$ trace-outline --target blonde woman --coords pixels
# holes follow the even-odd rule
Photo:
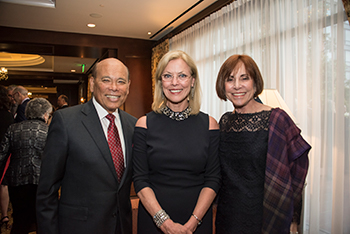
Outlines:
[[[152,106],[153,112],[141,117],[137,122],[134,134],[134,147],[133,151],[134,167],[134,181],[135,189],[141,201],[139,208],[138,225],[138,233],[212,233],[212,218],[211,205],[220,186],[220,167],[217,153],[219,138],[219,127],[215,119],[199,111],[200,107],[200,86],[197,68],[192,59],[185,53],[181,51],[169,51],[160,61],[155,74],[155,86],[154,101]]]

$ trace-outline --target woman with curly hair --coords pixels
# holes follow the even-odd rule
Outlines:
[[[8,188],[13,210],[13,224],[11,233],[29,233],[36,224],[36,215],[35,208],[37,187],[39,180],[41,164],[41,157],[46,143],[46,139],[48,130],[48,126],[47,122],[52,111],[52,106],[49,101],[43,98],[36,98],[28,102],[25,110],[25,114],[27,119],[21,122],[10,125],[3,138],[0,145],[0,166],[4,165],[11,154],[11,160],[5,176],[8,183]]]

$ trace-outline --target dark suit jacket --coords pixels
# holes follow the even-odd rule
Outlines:
[[[15,119],[15,123],[21,122],[22,121],[27,120],[27,119],[25,115],[25,109],[27,105],[30,100],[31,99],[28,99],[24,101],[24,102],[19,105],[18,105],[16,113],[17,113]]]
[[[123,111],[119,111],[125,142],[127,167],[119,184],[107,141],[95,108],[91,100],[87,103],[64,109],[56,112],[51,123],[42,161],[42,168],[37,195],[37,218],[39,234],[71,233],[78,234],[115,233],[117,228],[121,229],[124,234],[132,233],[132,213],[130,199],[130,191],[132,171],[132,137],[136,118]],[[61,186],[61,196],[58,200],[58,191]]]
[[[58,107],[57,110],[63,109],[69,107],[67,103],[66,105],[61,106],[63,107]]]

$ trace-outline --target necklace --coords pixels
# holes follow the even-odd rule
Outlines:
[[[176,112],[172,111],[169,107],[166,106],[161,109],[162,113],[167,116],[171,119],[173,119],[177,121],[181,121],[187,119],[190,115],[191,109],[192,108],[188,107],[184,110],[180,112]]]

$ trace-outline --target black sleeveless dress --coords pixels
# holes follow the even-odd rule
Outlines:
[[[225,113],[221,118],[220,123],[220,137],[219,156],[221,164],[222,180],[222,186],[219,193],[216,221],[216,234],[224,234],[245,233],[250,234],[261,233],[262,223],[265,170],[268,141],[268,123],[271,111],[263,111],[258,113],[248,114],[241,114],[229,112]]]
[[[184,225],[190,218],[195,206],[200,192],[203,187],[209,187],[218,192],[220,184],[220,167],[217,152],[219,141],[219,130],[209,130],[209,119],[208,115],[201,112],[197,115],[193,116],[181,121],[176,121],[162,114],[158,114],[152,112],[147,115],[147,129],[136,127],[134,133],[134,147],[133,151],[134,173],[134,181],[135,191],[138,192],[144,187],[148,187],[152,188],[160,205],[169,215],[173,221]],[[138,234],[162,233],[160,229],[156,227],[151,216],[146,210],[140,202],[138,213]],[[212,211],[211,207],[203,219],[203,223],[197,229],[195,233],[212,233]]]

